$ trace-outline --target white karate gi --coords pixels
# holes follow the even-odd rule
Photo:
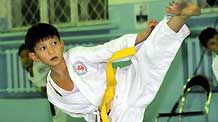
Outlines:
[[[31,80],[31,81],[36,88],[41,91],[41,87],[46,87],[47,77],[48,73],[50,70],[48,66],[44,64],[40,61],[34,61],[33,64],[33,78],[30,74],[29,72],[28,75],[29,80]],[[64,113],[59,109],[55,107],[55,116],[53,118],[53,122],[60,122],[60,120],[62,120],[61,122],[67,122],[67,115]]]
[[[166,18],[155,27],[155,28],[146,41],[137,46],[137,52],[134,56],[130,57],[132,64],[127,67],[117,69],[116,76],[117,82],[115,90],[115,96],[111,106],[111,110],[109,116],[110,122],[142,122],[144,114],[145,108],[151,103],[160,87],[165,75],[179,48],[182,42],[190,33],[186,25],[185,24],[177,34],[168,27]],[[100,122],[99,117],[98,106],[100,106],[106,85],[106,79],[105,66],[107,59],[111,57],[114,52],[125,48],[134,46],[137,34],[129,34],[99,46],[86,48],[82,47],[75,48],[70,50],[64,54],[64,58],[71,77],[74,82],[76,88],[70,92],[65,91],[56,85],[52,80],[49,73],[47,80],[48,80],[47,87],[48,97],[49,101],[64,111],[72,116],[83,116],[88,122],[96,122],[96,115],[98,115],[97,121]],[[57,90],[62,96],[58,95]]]
[[[216,55],[213,59],[212,63],[212,67],[213,73],[215,76],[217,82],[218,80],[218,56]]]

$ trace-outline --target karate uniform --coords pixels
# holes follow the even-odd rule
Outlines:
[[[40,89],[40,92],[42,87],[46,87],[47,77],[48,73],[50,70],[48,66],[44,64],[40,61],[34,61],[33,64],[33,72],[34,76],[32,77],[29,72],[28,75],[28,77],[31,81],[33,83],[33,87],[34,86],[38,88],[39,91]],[[53,118],[53,122],[60,122],[60,120],[62,120],[61,122],[67,122],[67,115],[61,111],[61,110],[57,108],[52,108],[55,107],[50,105],[51,112],[55,112],[55,116]]]
[[[144,112],[147,106],[151,103],[160,87],[166,73],[178,50],[183,40],[191,33],[185,24],[177,34],[169,28],[167,24],[168,19],[164,19],[157,25],[149,37],[143,43],[136,45],[137,52],[135,55],[128,58],[132,61],[132,65],[122,68],[118,68],[116,72],[116,77],[117,83],[115,89],[115,94],[114,99],[111,104],[111,110],[109,114],[110,122],[143,122]],[[72,91],[66,91],[57,86],[51,78],[49,73],[47,80],[47,89],[49,101],[70,115],[76,117],[83,117],[90,122],[100,122],[98,107],[100,106],[106,87],[106,64],[108,60],[112,55],[114,53],[125,48],[134,46],[137,34],[128,34],[99,46],[93,47],[80,47],[74,48],[65,53],[64,56],[70,76],[75,86]]]
[[[217,82],[218,80],[218,56],[217,55],[213,58],[212,65],[212,69],[216,79]]]

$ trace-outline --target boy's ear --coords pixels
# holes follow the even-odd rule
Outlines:
[[[62,48],[64,48],[64,42],[65,41],[61,40],[60,39]]]
[[[62,49],[62,53],[64,50],[64,41],[62,40],[60,40],[61,45]]]
[[[40,60],[36,54],[32,52],[28,52],[30,53],[28,54],[30,59],[34,61],[39,61]]]

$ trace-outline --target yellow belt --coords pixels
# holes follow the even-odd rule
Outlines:
[[[130,56],[135,54],[136,52],[135,47],[131,47],[129,48],[128,48],[115,52],[109,60],[107,64],[106,65],[106,76],[107,86],[106,90],[104,94],[103,100],[99,109],[100,109],[101,114],[101,118],[102,122],[109,122],[109,117],[108,119],[107,113],[109,112],[110,108],[110,104],[114,97],[115,93],[115,87],[116,83],[115,74],[116,70],[114,69],[113,69],[112,65],[113,61],[117,60],[118,59]]]

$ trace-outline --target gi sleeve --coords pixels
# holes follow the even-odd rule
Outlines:
[[[89,62],[107,62],[108,59],[111,58],[112,54],[118,51],[129,47],[133,47],[135,45],[135,41],[137,36],[137,34],[128,34],[119,38],[112,40],[101,45],[99,45],[92,47],[78,47],[75,49],[74,47],[74,50],[71,50],[73,54],[74,51],[74,55],[76,53],[81,56],[81,55],[86,58]]]

